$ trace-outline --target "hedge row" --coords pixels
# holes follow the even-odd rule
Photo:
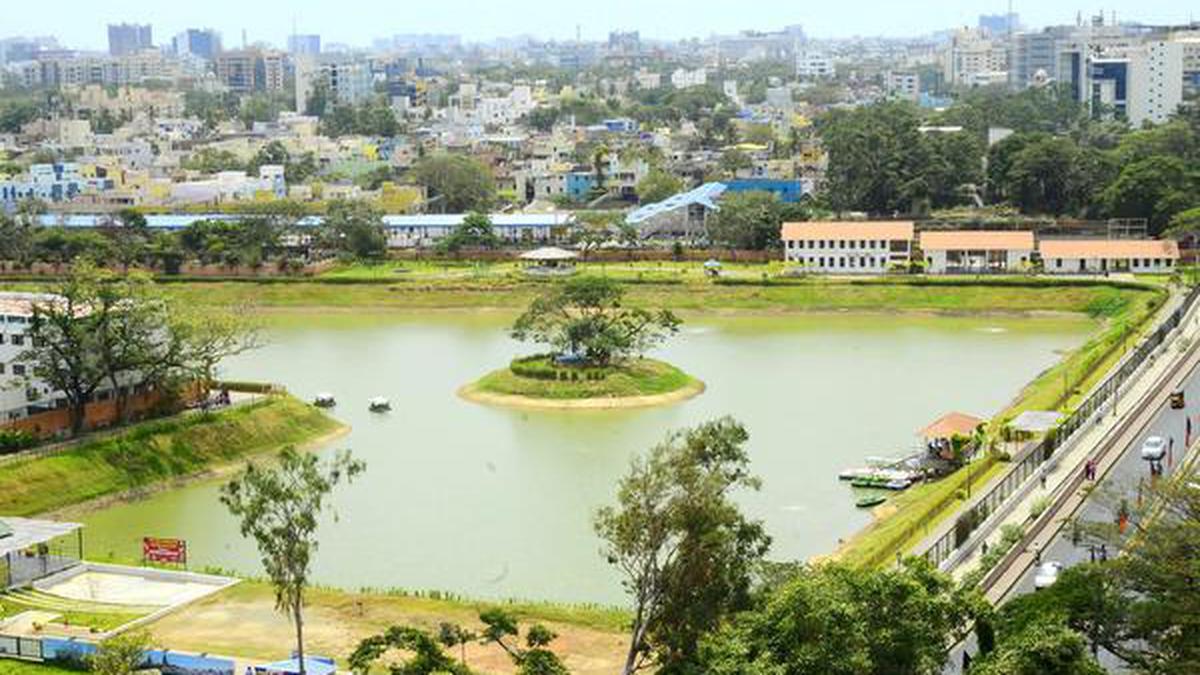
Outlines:
[[[537,356],[514,359],[510,364],[510,369],[513,374],[524,378],[551,381],[600,381],[606,378],[609,372],[606,368],[562,367],[554,365],[551,356],[541,355]]]

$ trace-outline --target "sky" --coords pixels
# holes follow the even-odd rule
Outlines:
[[[801,23],[810,36],[834,38],[861,35],[910,36],[963,25],[975,25],[980,13],[1004,13],[1008,0],[608,0],[572,3],[554,0],[59,0],[50,11],[6,11],[0,29],[0,35],[57,35],[69,48],[106,49],[106,24],[126,21],[153,24],[155,43],[168,43],[172,35],[187,27],[212,27],[222,32],[226,46],[239,46],[244,29],[250,42],[264,41],[283,46],[295,20],[298,33],[321,33],[323,41],[369,46],[373,38],[402,33],[453,33],[472,41],[521,35],[561,39],[574,39],[577,25],[584,39],[601,40],[611,30],[639,30],[644,37],[670,39],[732,33],[742,30],[770,30]],[[1103,0],[1106,13],[1116,11],[1118,20],[1136,20],[1145,23],[1182,23],[1200,17],[1200,4],[1181,0]],[[1077,12],[1094,13],[1100,8],[1058,0],[1014,0],[1013,7],[1027,26],[1074,23]]]

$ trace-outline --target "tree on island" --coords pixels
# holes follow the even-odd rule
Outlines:
[[[615,360],[642,355],[678,331],[681,320],[668,309],[651,310],[623,306],[624,288],[616,281],[606,277],[585,276],[571,279],[535,300],[513,325],[511,332],[512,338],[548,344],[557,355],[568,355],[581,358],[589,364],[604,367],[611,365]]]
[[[365,470],[365,464],[352,458],[348,452],[339,453],[327,466],[322,466],[315,455],[298,452],[289,446],[280,453],[277,467],[263,467],[252,463],[236,478],[222,487],[220,498],[232,515],[240,519],[240,530],[243,536],[255,539],[262,558],[262,563],[275,592],[276,609],[288,615],[296,630],[296,651],[301,675],[305,674],[303,627],[303,613],[305,590],[308,585],[312,558],[318,547],[316,532],[318,520],[333,489],[343,481],[350,482]]]
[[[603,555],[622,575],[622,584],[633,600],[633,619],[623,675],[656,665],[663,672],[691,672],[701,637],[714,630],[735,612],[749,608],[752,574],[769,548],[770,540],[761,522],[747,519],[732,498],[734,491],[759,489],[760,481],[749,473],[749,458],[744,447],[749,435],[741,424],[728,417],[672,434],[645,457],[636,458],[618,489],[617,505],[600,509],[594,527],[604,543]]]

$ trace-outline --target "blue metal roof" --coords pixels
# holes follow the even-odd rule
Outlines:
[[[677,194],[662,201],[641,207],[632,212],[626,217],[626,221],[631,224],[637,224],[650,218],[682,208],[697,204],[711,210],[718,211],[719,207],[716,201],[728,189],[724,183],[713,182],[704,184],[688,192]]]

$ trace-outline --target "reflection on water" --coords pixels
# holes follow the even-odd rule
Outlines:
[[[228,377],[281,382],[306,400],[327,390],[340,402],[333,414],[354,427],[332,447],[350,448],[369,465],[364,477],[335,497],[339,521],[324,523],[315,580],[337,586],[451,590],[465,595],[612,602],[622,599],[617,580],[601,561],[590,521],[596,507],[610,500],[631,456],[660,440],[667,431],[729,413],[748,425],[753,468],[765,479],[762,493],[741,495],[747,511],[767,522],[776,559],[796,559],[826,552],[868,519],[835,474],[869,456],[892,455],[915,446],[914,430],[950,409],[988,416],[1005,405],[1023,384],[1057,359],[1056,351],[1079,345],[1093,325],[1085,320],[924,318],[845,315],[697,320],[660,355],[705,380],[709,391],[694,400],[665,408],[625,411],[518,411],[483,407],[457,399],[455,389],[522,350],[505,335],[510,315],[481,313],[379,318],[347,315],[317,319],[294,317],[275,331],[271,346],[226,365]],[[193,563],[256,572],[258,556],[217,502],[217,486],[203,483],[88,516],[90,556],[98,558],[115,551],[132,557],[141,536],[187,537]],[[391,399],[393,411],[380,416],[367,412],[366,402],[377,395]]]

